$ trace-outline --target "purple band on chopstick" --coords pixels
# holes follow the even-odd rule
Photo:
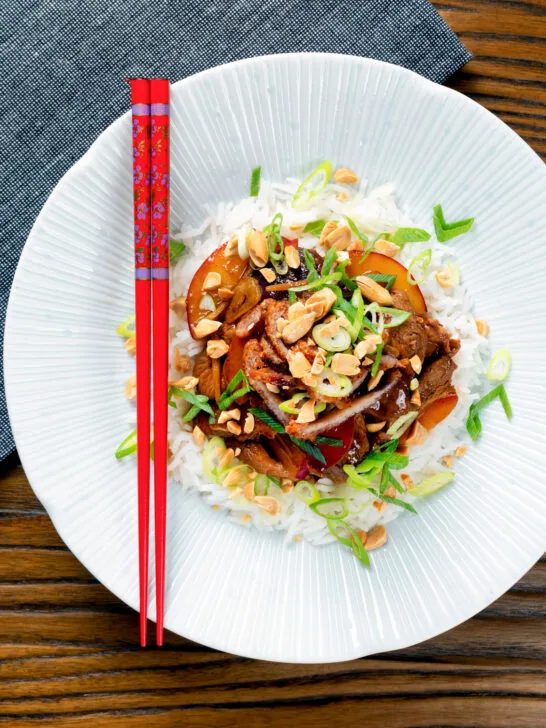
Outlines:
[[[151,103],[151,115],[158,115],[169,116],[169,104],[157,103]]]
[[[151,271],[147,268],[135,268],[135,279],[138,280],[149,280],[151,276],[150,275]]]
[[[150,105],[142,103],[132,104],[132,116],[150,116]]]
[[[168,279],[169,275],[169,269],[167,268],[153,268],[152,271],[152,279]]]

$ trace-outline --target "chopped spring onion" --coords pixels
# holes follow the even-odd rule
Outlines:
[[[405,243],[421,242],[428,241],[431,236],[426,230],[418,228],[403,228],[398,229],[392,236],[391,241],[396,244],[402,247]]]
[[[306,481],[299,481],[295,487],[295,493],[298,498],[303,502],[309,504],[320,500],[320,494],[316,487]]]
[[[393,328],[399,326],[407,320],[412,314],[409,312],[394,308],[386,307],[379,307],[378,312],[389,318],[385,320],[384,319],[383,328]]]
[[[334,372],[328,367],[325,367],[319,375],[319,380],[314,389],[321,395],[333,398],[339,398],[348,396],[352,390],[352,381],[345,375]]]
[[[304,291],[309,290],[320,288],[333,283],[336,283],[341,280],[342,276],[342,272],[334,272],[326,276],[318,278],[304,285],[291,288],[296,293]]]
[[[321,270],[321,275],[324,276],[328,275],[335,264],[337,259],[337,252],[336,248],[332,247],[327,252],[324,258]]]
[[[469,409],[469,413],[466,425],[467,430],[472,440],[476,440],[480,434],[482,429],[481,421],[479,415],[480,410],[484,408],[498,397],[503,407],[506,417],[510,420],[512,416],[512,409],[503,383],[496,385],[492,390],[479,400],[471,405]]]
[[[355,556],[366,566],[370,566],[370,562],[368,554],[362,543],[361,539],[355,531],[344,521],[340,519],[328,519],[328,527],[333,536],[341,543],[350,548]]]
[[[206,477],[215,482],[217,477],[218,468],[220,467],[220,460],[226,450],[225,442],[223,438],[215,436],[206,442],[203,451],[203,470]]]
[[[347,484],[353,489],[358,490],[368,489],[381,470],[381,465],[371,468],[367,473],[359,473],[354,465],[344,465],[343,469],[348,478]]]
[[[400,416],[389,428],[386,434],[393,438],[399,438],[408,428],[418,415],[418,411],[412,411]]]
[[[339,439],[335,438],[331,438],[327,436],[320,435],[315,438],[315,442],[318,444],[322,444],[334,447],[343,447],[344,445],[343,441]],[[322,404],[326,403],[319,403]]]
[[[327,336],[323,333],[325,329],[327,330],[331,323],[322,323],[314,326],[312,330],[312,336],[316,344],[328,352],[342,352],[350,348],[352,342],[352,338],[348,330],[340,326],[335,334]]]
[[[120,324],[116,330],[117,334],[124,338],[129,338],[135,334],[135,325],[136,315],[132,313],[124,322]]]
[[[263,232],[267,237],[268,250],[271,263],[278,275],[285,275],[289,269],[285,258],[284,249],[284,242],[280,233],[283,217],[281,213],[276,213],[271,223],[265,227]]]
[[[328,182],[332,173],[332,164],[328,161],[324,161],[307,177],[297,189],[292,201],[292,207],[297,208],[303,206],[320,192]]]
[[[297,296],[295,292],[291,289],[288,289],[288,295],[289,305],[292,305],[297,302]]]
[[[424,282],[426,278],[428,268],[431,262],[432,252],[431,248],[428,248],[413,258],[410,263],[407,272],[407,282],[411,285],[418,285]],[[420,265],[421,269],[421,277],[416,279],[412,274],[413,269]]]
[[[393,285],[396,280],[396,275],[387,274],[371,273],[366,273],[367,277],[379,283],[386,283],[386,289],[390,291]]]
[[[433,220],[436,236],[439,242],[446,242],[457,236],[467,233],[471,229],[474,222],[474,218],[470,218],[450,223],[446,223],[441,204],[439,204],[433,207]]]
[[[504,348],[494,354],[488,367],[486,373],[486,377],[490,380],[502,382],[506,379],[511,369],[512,359],[510,352]]]
[[[225,410],[240,397],[253,390],[249,383],[244,372],[240,369],[228,384],[225,391],[221,395],[218,404],[219,410]],[[237,389],[239,384],[243,384],[243,386]]]
[[[263,496],[268,495],[269,489],[272,482],[270,478],[263,474],[259,474],[256,478],[254,482],[254,495]]]
[[[310,399],[310,395],[306,392],[299,392],[292,396],[291,399],[285,401],[280,404],[279,407],[283,412],[290,414],[299,414],[300,410],[296,405],[300,403],[301,401]],[[318,414],[326,408],[326,402],[317,402],[314,408],[315,414]]]
[[[281,423],[278,422],[271,414],[260,408],[251,408],[249,411],[256,417],[257,417],[279,434],[286,434],[286,431]],[[291,441],[308,454],[315,458],[319,462],[326,465],[326,460],[318,447],[314,443],[290,436]]]
[[[184,251],[186,247],[184,243],[171,238],[169,245],[169,257],[171,262],[177,259]]]
[[[320,277],[317,269],[315,260],[312,254],[307,249],[303,249],[304,261],[308,271],[307,279],[309,283],[316,281]]]
[[[453,480],[455,473],[449,471],[447,472],[441,472],[427,478],[422,481],[409,491],[411,495],[419,497],[430,495],[438,490]]]
[[[384,344],[382,341],[377,347],[374,362],[372,368],[369,375],[373,378],[378,372],[381,360]]]
[[[369,241],[368,237],[362,233],[360,231],[354,221],[350,217],[345,216],[349,227],[354,235],[363,243],[368,243]]]
[[[128,435],[121,443],[115,451],[115,459],[121,459],[137,452],[137,432],[136,429]],[[150,446],[150,456],[153,460],[153,440],[151,437]],[[153,431],[151,433],[152,436]]]
[[[172,397],[175,396],[185,400],[191,404],[192,406],[181,419],[185,422],[190,422],[201,410],[206,412],[210,415],[214,417],[214,413],[207,397],[202,394],[197,394],[171,386],[169,389],[169,403],[172,407]]]
[[[214,300],[210,294],[204,293],[201,298],[199,306],[200,311],[215,311],[216,307]]]
[[[303,234],[308,233],[318,238],[320,238],[323,229],[326,224],[326,220],[322,219],[318,219],[320,220],[313,221],[306,224],[303,230]]]
[[[316,513],[324,518],[337,520],[345,518],[348,514],[348,510],[344,498],[325,498],[309,504],[311,509]]]
[[[410,504],[402,500],[396,498],[392,498],[381,493],[371,488],[370,487],[370,492],[377,498],[389,503],[403,508],[417,515],[416,509]]]
[[[252,170],[251,176],[250,187],[250,197],[257,197],[259,193],[260,188],[261,176],[261,165]]]

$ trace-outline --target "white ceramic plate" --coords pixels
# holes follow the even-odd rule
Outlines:
[[[256,658],[294,662],[336,661],[404,647],[432,637],[474,615],[510,587],[540,557],[546,546],[546,479],[543,474],[543,452],[546,439],[546,336],[546,250],[543,217],[546,206],[546,170],[537,156],[499,120],[468,99],[396,66],[354,57],[304,54],[259,58],[213,69],[178,83],[172,89],[172,230],[183,220],[197,224],[205,215],[204,206],[247,195],[250,170],[259,163],[270,180],[307,174],[323,158],[356,169],[373,184],[394,180],[400,201],[413,210],[416,219],[428,218],[433,205],[440,201],[452,220],[472,213],[478,221],[472,237],[457,239],[457,252],[479,316],[490,322],[492,347],[509,346],[515,360],[508,387],[515,414],[509,425],[496,402],[484,415],[484,433],[477,446],[457,464],[456,484],[420,504],[419,517],[403,516],[389,527],[389,545],[373,555],[373,568],[367,570],[338,545],[317,548],[301,543],[285,547],[282,534],[268,535],[232,524],[172,483],[169,487],[167,628],[205,645]],[[10,299],[5,342],[8,404],[17,446],[31,484],[65,542],[92,573],[127,604],[138,607],[135,463],[116,461],[112,454],[128,430],[123,385],[133,366],[114,330],[133,308],[130,117],[126,114],[109,128],[57,186],[35,224],[20,261]]]

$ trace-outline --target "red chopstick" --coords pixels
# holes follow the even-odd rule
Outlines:
[[[163,643],[163,631],[165,580],[166,508],[167,478],[168,356],[169,299],[169,172],[169,112],[170,90],[168,79],[154,79],[150,81],[152,167],[151,180],[152,216],[151,229],[152,265],[153,378],[154,436],[154,486],[155,532],[156,594],[156,644],[160,647]]]
[[[134,244],[135,266],[136,360],[137,453],[138,493],[139,592],[140,612],[140,646],[146,646],[148,595],[149,508],[150,496],[150,372],[151,340],[151,284],[150,280],[151,258],[150,236],[151,224],[150,172],[151,164],[150,123],[150,81],[145,79],[130,79],[132,108],[133,183],[134,191]]]

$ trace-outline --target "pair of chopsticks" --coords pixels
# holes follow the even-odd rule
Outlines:
[[[137,449],[140,630],[140,646],[146,646],[148,605],[148,576],[151,432],[150,403],[153,354],[153,437],[156,589],[156,644],[163,645],[163,625],[165,580],[168,372],[169,268],[169,81],[164,79],[130,79],[132,110],[135,270]]]

